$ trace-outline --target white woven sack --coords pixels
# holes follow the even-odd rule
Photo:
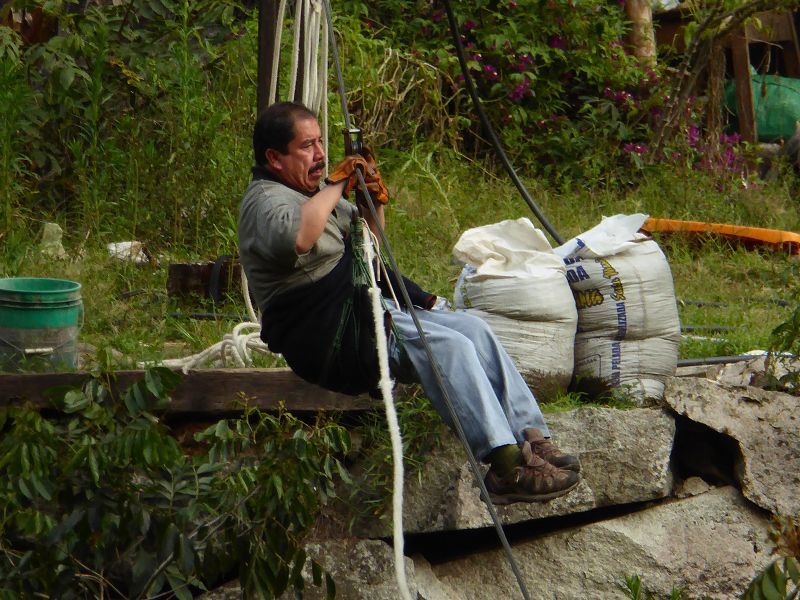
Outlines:
[[[454,301],[457,308],[473,308],[519,320],[570,322],[575,319],[574,310],[569,306],[571,293],[564,277],[566,270],[560,258],[554,254],[544,234],[533,226],[529,219],[522,218],[470,229],[463,233],[453,249],[453,254],[458,261],[466,263],[455,289]]]
[[[639,237],[623,251],[609,257],[575,258],[569,257],[564,259],[567,269],[567,279],[571,287],[578,313],[578,331],[623,339],[642,339],[661,336],[679,341],[680,325],[671,272],[667,259],[655,241]]]
[[[605,216],[600,224],[555,249],[554,253],[563,257],[567,270],[567,278],[574,295],[579,317],[578,333],[591,332],[621,339],[642,339],[661,336],[680,341],[680,326],[672,276],[667,259],[656,242],[637,232],[646,218],[646,214]]]
[[[554,254],[545,236],[526,217],[470,229],[462,234],[453,251],[455,258],[465,263],[455,289],[454,302],[457,309],[468,309],[487,321],[527,382],[540,397],[548,397],[565,390],[571,378],[574,358],[574,338],[577,325],[577,313],[570,288],[565,277],[566,269],[561,258]]]
[[[530,388],[539,399],[546,400],[566,391],[573,374],[575,319],[570,326],[563,322],[531,321],[521,321],[474,309],[465,309],[470,313],[481,318],[488,323]]]
[[[672,277],[667,259],[657,244],[638,232],[646,215],[617,215],[603,220],[599,225],[556,248],[554,252],[562,256],[567,268],[567,276],[578,311],[578,328],[575,341],[575,376],[600,379],[610,386],[628,385],[639,398],[662,396],[664,379],[675,372],[680,335],[680,325]]]
[[[574,374],[580,388],[582,378],[596,379],[611,387],[620,387],[626,389],[635,399],[659,398],[663,396],[666,380],[673,375],[678,355],[678,345],[674,341],[658,337],[639,340],[616,340],[605,338],[576,338]]]

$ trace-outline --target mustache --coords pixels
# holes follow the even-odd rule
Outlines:
[[[309,170],[309,172],[317,170],[321,170],[324,169],[325,165],[324,161],[320,161],[314,165]]]

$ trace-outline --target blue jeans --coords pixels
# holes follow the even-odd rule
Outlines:
[[[438,363],[448,395],[474,455],[482,461],[493,448],[522,441],[522,430],[529,427],[537,427],[549,438],[549,432],[536,400],[510,358],[488,325],[481,319],[463,311],[427,310],[417,309],[417,314],[433,354]],[[401,344],[390,338],[389,362],[392,375],[401,383],[419,382],[444,421],[452,426],[450,415],[436,380],[426,352],[411,317],[389,301],[389,309],[402,340]]]

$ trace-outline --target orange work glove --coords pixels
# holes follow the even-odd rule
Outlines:
[[[353,188],[357,187],[358,183],[358,178],[356,174],[356,169],[360,169],[365,176],[369,169],[366,159],[360,155],[349,155],[344,158],[334,169],[325,180],[326,184],[335,184],[344,181],[346,181],[342,196],[348,197]]]
[[[376,163],[373,153],[369,147],[365,146],[363,148],[365,158],[368,168],[364,173],[364,179],[371,197],[374,201],[384,205],[389,202],[389,194]],[[357,202],[364,204],[365,200],[362,196],[362,192],[357,187]]]

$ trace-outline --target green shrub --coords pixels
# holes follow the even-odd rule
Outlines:
[[[81,389],[61,390],[53,399],[62,416],[50,419],[28,405],[1,410],[0,414],[0,596],[79,598],[145,598],[163,594],[185,599],[237,570],[244,593],[249,598],[274,598],[290,587],[303,588],[302,570],[307,561],[302,545],[303,535],[313,526],[317,512],[333,493],[333,478],[347,476],[336,457],[349,449],[349,436],[341,427],[322,420],[308,427],[284,411],[271,415],[248,409],[240,419],[221,420],[195,437],[199,443],[192,456],[185,454],[157,414],[167,406],[169,392],[177,382],[177,376],[166,369],[154,368],[118,398],[103,379],[90,379]],[[316,583],[321,585],[322,571],[313,561],[310,566]],[[327,577],[328,594],[333,594],[333,582]]]
[[[634,164],[644,151],[649,128],[658,116],[663,96],[660,76],[653,69],[639,64],[622,46],[628,24],[621,4],[564,1],[502,0],[471,2],[457,0],[452,3],[459,22],[461,40],[467,54],[467,63],[485,107],[512,159],[556,180],[594,186],[618,166]],[[363,35],[371,34],[440,69],[440,92],[464,139],[463,151],[486,149],[475,111],[469,105],[444,10],[439,3],[383,2],[377,5],[353,0],[343,0],[344,13],[361,15]]]
[[[800,518],[773,517],[773,526],[770,533],[772,538],[776,545],[774,552],[780,556],[773,561],[760,573],[753,580],[741,600],[796,600],[800,595]]]

